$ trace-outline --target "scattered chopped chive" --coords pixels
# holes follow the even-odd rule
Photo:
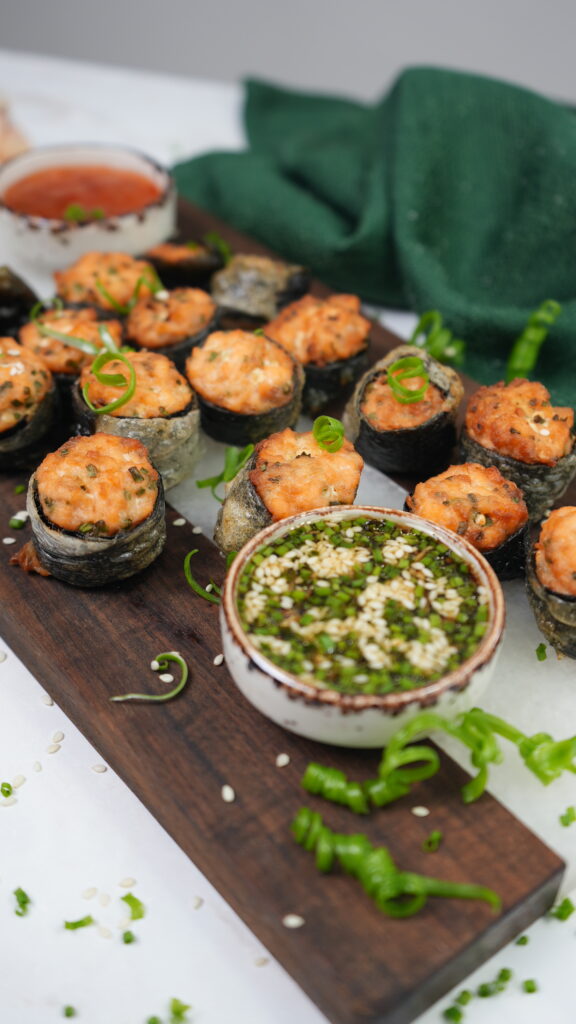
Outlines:
[[[521,935],[516,939],[515,944],[519,946],[524,946],[528,944],[529,942],[529,936],[527,935]]]
[[[127,930],[122,933],[122,940],[124,944],[131,944],[136,941],[136,937],[132,931]]]
[[[220,605],[220,598],[215,594],[208,592],[197,582],[192,574],[190,567],[191,558],[198,553],[198,549],[193,549],[185,556],[184,563],[184,573],[187,581],[192,590],[199,596],[214,604]]]
[[[130,910],[130,914],[131,920],[135,920],[142,919],[145,915],[145,908],[143,903],[135,896],[131,893],[128,893],[120,898],[126,903]]]
[[[315,418],[313,425],[313,434],[314,438],[320,447],[330,453],[335,453],[341,449],[344,441],[344,428],[342,423],[337,419],[324,415]]]
[[[201,489],[209,487],[214,498],[222,503],[222,500],[216,492],[216,488],[222,483],[228,483],[232,481],[240,470],[244,467],[254,451],[254,444],[249,444],[242,449],[232,446],[227,448],[225,454],[224,468],[222,472],[216,476],[196,482],[196,486]]]
[[[520,336],[514,343],[506,367],[506,381],[509,382],[518,377],[524,378],[528,376],[536,365],[541,347],[547,336],[551,327],[558,317],[562,310],[561,304],[550,299],[543,302],[538,309],[531,314]]]
[[[162,1024],[161,1020],[158,1016],[154,1015],[147,1020],[146,1024]]]
[[[77,1016],[77,1012],[75,1008],[70,1005],[66,1005],[63,1010],[63,1016],[67,1018],[72,1018]]]
[[[530,994],[534,993],[538,991],[538,987],[537,982],[533,979],[527,979],[523,981],[522,986],[523,991]]]
[[[422,846],[423,851],[428,852],[436,852],[439,848],[443,839],[443,833],[439,830],[433,830],[427,838],[423,841]]]
[[[14,494],[17,495],[21,494],[25,492],[27,488],[25,484],[20,484],[14,487]]]
[[[91,925],[94,923],[94,919],[91,915],[87,915],[82,918],[75,921],[65,921],[64,924],[65,929],[70,930],[75,930],[83,928]]]
[[[570,898],[567,897],[563,899],[561,903],[554,907],[549,912],[549,916],[561,921],[565,921],[573,914],[576,909]]]
[[[462,365],[465,351],[465,342],[454,338],[451,331],[443,325],[443,318],[439,311],[431,310],[422,315],[410,339],[409,344],[418,346],[426,351],[434,358],[445,364]]]
[[[15,912],[16,916],[25,916],[28,912],[29,906],[32,901],[28,895],[23,889],[19,887],[13,893],[16,899],[17,905]]]
[[[7,782],[3,782],[0,786],[0,791],[3,797],[9,797],[13,793],[13,788],[11,784]]]
[[[507,968],[502,968],[499,972],[497,979],[498,982],[502,983],[506,983],[512,979],[513,973],[511,969]]]
[[[539,661],[543,661],[547,659],[547,648],[545,643],[541,642],[536,649],[536,656]]]
[[[469,990],[462,990],[456,999],[457,1003],[463,1006],[467,1005],[473,998],[473,993]]]
[[[154,660],[158,666],[158,670],[163,671],[168,668],[170,661],[178,664],[181,670],[181,676],[180,680],[174,688],[168,692],[163,694],[129,693],[109,697],[110,701],[119,702],[134,700],[145,702],[165,702],[177,696],[183,689],[186,684],[188,677],[188,666],[184,659],[178,654],[174,652],[165,652],[156,656]]]
[[[91,220],[99,220],[105,218],[105,211],[100,207],[96,207],[89,209],[84,206],[80,203],[70,203],[64,211],[63,218],[70,222],[81,222]]]
[[[187,1018],[187,1011],[191,1009],[190,1005],[185,1004],[177,998],[172,998],[170,1004],[170,1009],[171,1017],[170,1024],[180,1024],[180,1022],[186,1022]]]
[[[463,1017],[463,1012],[455,1005],[448,1008],[443,1011],[443,1017],[446,1021],[453,1022],[457,1024],[462,1021]]]
[[[403,404],[412,404],[421,400],[425,395],[429,382],[429,375],[421,358],[416,356],[407,356],[393,362],[387,368],[386,379],[397,401]],[[417,389],[412,389],[405,387],[402,380],[421,378],[425,382]]]
[[[118,398],[100,407],[93,405],[89,396],[89,382],[85,383],[82,389],[84,400],[91,411],[98,415],[110,413],[126,404],[133,397],[136,387],[136,372],[133,365],[129,361],[120,351],[107,349],[99,354],[92,364],[91,372],[100,383],[111,387],[124,389]],[[101,373],[103,367],[108,363],[117,359],[127,367],[129,375],[128,380],[122,373],[112,374]]]
[[[213,249],[217,250],[223,261],[224,265],[228,264],[232,258],[233,252],[231,245],[216,231],[210,231],[205,234],[202,239],[205,244]]]
[[[576,807],[572,805],[566,808],[566,811],[558,817],[560,822],[565,828],[576,822]]]
[[[264,335],[264,331],[263,328],[258,328],[253,331],[255,336],[262,336]]]
[[[12,517],[9,521],[10,528],[18,530],[24,528],[26,524],[26,520],[18,517]]]

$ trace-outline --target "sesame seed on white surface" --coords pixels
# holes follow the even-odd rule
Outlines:
[[[26,781],[26,777],[22,774],[17,774],[13,779],[11,784],[13,789],[19,789]]]
[[[55,705],[53,700],[48,694],[43,694],[42,699],[43,703],[47,706],[51,706]]]
[[[61,743],[64,739],[64,733],[60,731],[58,731],[53,734],[52,738],[52,742],[56,744],[57,744]]]
[[[193,908],[196,910],[200,909],[204,904],[204,900],[202,897],[196,896],[193,900]]]
[[[5,798],[0,802],[0,806],[8,807],[13,805],[17,803],[17,798],[12,795],[8,796],[10,797]]]
[[[89,887],[82,892],[82,898],[86,900],[90,900],[94,898],[98,891],[96,887]]]
[[[109,894],[102,892],[104,893],[100,893],[98,901],[101,907],[105,907],[109,905],[111,898]]]
[[[99,926],[98,933],[102,938],[109,939],[112,937],[112,931],[108,928],[104,926]]]
[[[59,752],[61,748],[59,743],[52,743],[46,748],[46,752],[49,754],[53,754]]]
[[[118,883],[120,887],[129,889],[133,887],[137,884],[135,878],[131,877],[125,877]]]
[[[193,535],[194,534],[202,534],[203,530],[201,526],[194,526],[192,530]]]
[[[103,773],[107,771],[108,770],[106,765],[102,764],[96,764],[92,766],[92,770],[96,773]]]
[[[40,762],[36,760],[33,764],[33,771],[37,772],[41,772],[42,770],[42,766]]]
[[[270,961],[268,957],[262,956],[257,958],[256,958],[254,962],[255,966],[259,967],[263,967],[267,965]]]
[[[7,653],[4,651],[0,651],[0,663],[4,662],[7,658]]]

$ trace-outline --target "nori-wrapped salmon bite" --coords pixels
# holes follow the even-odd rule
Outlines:
[[[93,306],[105,310],[112,310],[122,315],[126,315],[137,299],[147,297],[162,287],[154,268],[150,263],[122,252],[102,252],[92,251],[85,253],[69,267],[54,273],[58,295],[66,304],[79,304]]]
[[[288,428],[260,441],[248,462],[239,472],[229,486],[218,518],[214,535],[215,542],[224,553],[236,551],[260,530],[271,523],[300,512],[331,505],[352,504],[355,498],[364,462],[350,442],[344,440],[339,451],[331,452],[320,445],[312,432],[296,433]]]
[[[127,342],[135,344],[139,348],[160,352],[173,360],[181,371],[190,352],[216,325],[216,305],[207,292],[198,288],[179,288],[172,291],[162,290],[136,301],[127,318],[126,329]]]
[[[42,445],[48,442],[48,435],[55,421],[58,409],[57,392],[52,375],[43,360],[35,354],[23,348],[12,337],[0,338],[0,469],[25,468],[37,462],[42,453]]]
[[[207,287],[213,274],[223,266],[222,256],[215,247],[204,242],[190,241],[188,242],[164,242],[150,249],[144,254],[144,258],[153,265],[166,288],[193,287]]]
[[[417,484],[413,494],[408,496],[406,503],[407,510],[462,536],[481,552],[501,579],[509,579],[523,575],[525,539],[528,521],[528,511],[521,492],[515,483],[505,479],[496,467],[487,467],[472,463],[451,466],[442,473]]]
[[[212,438],[230,445],[241,446],[256,442],[272,433],[295,423],[300,411],[303,382],[303,371],[299,363],[279,345],[261,335],[241,330],[212,332],[199,346],[194,348],[186,364],[187,377],[198,398],[200,409],[202,430]]]
[[[460,444],[463,461],[472,461],[487,465],[496,465],[507,479],[513,480],[522,490],[531,518],[540,518],[564,492],[576,472],[576,438],[574,434],[574,410],[552,406],[548,390],[540,383],[518,378],[507,384],[500,382],[494,385],[482,387],[470,398]]]
[[[323,299],[307,295],[283,309],[277,317],[265,326],[264,333],[287,349],[305,368],[305,385],[303,399],[303,410],[315,413],[321,409],[332,399],[341,397],[346,388],[355,381],[368,365],[367,354],[371,322],[360,313],[360,299],[353,295],[335,294]]]
[[[38,301],[38,297],[25,281],[12,271],[7,265],[0,266],[0,336],[15,335],[18,329],[28,318],[31,311]]]
[[[195,396],[187,381],[170,360],[157,352],[125,352],[120,359],[107,361],[104,375],[95,373],[91,365],[85,366],[74,390],[72,403],[76,427],[79,433],[88,434],[101,431],[107,434],[135,438],[145,444],[150,458],[161,475],[166,490],[190,475],[202,452],[200,433],[200,414]],[[114,407],[120,393],[118,388],[107,382],[105,378],[117,374],[127,379],[127,364],[131,365],[135,373],[135,388],[133,394],[119,406]],[[94,409],[90,408],[85,399],[84,388]]]
[[[398,472],[421,477],[448,464],[456,438],[456,417],[463,394],[463,387],[457,372],[439,362],[417,346],[404,345],[394,349],[370,368],[358,383],[347,405],[343,418],[347,435],[367,462],[383,472]]]
[[[226,266],[215,274],[211,283],[211,292],[216,303],[230,313],[239,313],[253,318],[261,322],[273,319],[283,307],[301,297],[310,287],[310,276],[303,266],[291,265],[266,256],[250,254],[237,254],[232,257]]]
[[[149,459],[145,446],[138,440],[98,433],[90,437],[73,437],[47,456],[29,480],[27,506],[33,533],[33,541],[40,564],[54,577],[74,586],[96,587],[124,579],[145,568],[161,553],[166,537],[164,501],[161,478]]]
[[[537,540],[529,545],[526,568],[526,576],[529,599],[539,628],[557,653],[576,658],[576,506],[566,506],[553,510],[539,527],[534,527]]]

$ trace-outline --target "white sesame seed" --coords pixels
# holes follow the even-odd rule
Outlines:
[[[202,534],[203,532],[202,527],[198,526],[194,526],[192,530],[193,535],[194,534]]]
[[[99,926],[98,930],[98,934],[104,939],[108,939],[112,937],[112,931],[108,928],[104,926]]]
[[[103,892],[99,896],[99,901],[100,906],[105,907],[109,905],[111,898],[109,894]]]
[[[46,748],[46,752],[49,754],[53,754],[61,750],[60,744],[56,743],[52,743]]]
[[[64,739],[64,733],[60,731],[58,731],[53,734],[52,741],[54,743],[61,743]]]
[[[170,683],[174,681],[174,677],[172,674],[168,673],[164,673],[159,676],[160,681],[164,682],[165,683]]]
[[[160,667],[160,665],[158,661],[154,659],[154,660],[151,661],[150,666],[151,670],[154,671],[158,671]]]
[[[135,879],[132,877],[125,877],[118,883],[120,887],[129,889],[133,887],[137,884]]]
[[[282,919],[282,924],[286,927],[290,929],[296,929],[302,927],[305,923],[304,918],[299,915],[295,914],[286,914]]]
[[[38,772],[42,771],[42,766],[40,762],[39,761],[35,761],[32,766],[34,771]]]
[[[213,585],[212,583],[208,583],[205,588],[206,593],[210,593],[213,589]]]
[[[265,957],[266,956],[257,957],[254,961],[255,966],[259,967],[263,967],[267,965],[270,961],[269,958]]]
[[[167,301],[169,298],[169,291],[165,289],[158,289],[154,294],[154,299],[160,301]]]
[[[86,900],[90,900],[94,898],[98,891],[96,887],[90,887],[85,889],[82,894],[82,898]]]
[[[16,539],[12,537],[7,537],[3,538],[3,543],[6,545],[10,545],[16,543]]]
[[[203,905],[204,903],[204,899],[198,896],[196,896],[193,900],[193,908],[196,910],[200,909]]]
[[[43,703],[48,706],[52,706],[54,705],[54,701],[53,700],[48,694],[43,694],[42,699]]]
[[[186,522],[185,518],[179,518],[175,520],[174,520],[172,525],[175,526],[179,527],[184,526]]]
[[[17,789],[21,787],[26,781],[26,777],[22,774],[18,774],[13,778],[12,783],[12,788]]]
[[[118,923],[117,927],[122,930],[126,930],[126,929],[131,927],[132,920],[130,916],[126,916]]]
[[[108,770],[106,765],[102,764],[96,764],[92,766],[92,770],[96,773],[103,773],[107,771]]]
[[[226,784],[221,787],[221,795],[224,802],[230,803],[235,800],[235,792],[231,785]]]
[[[4,662],[5,661],[7,657],[7,653],[4,651],[0,651],[0,663]]]
[[[25,522],[29,518],[29,514],[26,510],[22,510],[15,513],[12,517],[14,519]]]
[[[225,654],[221,653],[214,657],[213,662],[214,666],[219,666],[223,664],[224,660],[224,655]]]
[[[17,803],[17,798],[11,795],[0,802],[0,806],[11,806]]]
[[[427,807],[421,806],[416,806],[411,808],[411,812],[414,816],[419,817],[425,817],[429,815],[431,811]]]
[[[548,436],[550,435],[550,431],[549,430],[544,428],[540,432],[541,436]]]
[[[282,768],[287,766],[290,762],[290,756],[286,753],[279,753],[276,758],[275,763],[278,768]]]

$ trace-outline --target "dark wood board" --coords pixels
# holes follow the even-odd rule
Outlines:
[[[256,712],[235,688],[225,666],[215,667],[212,660],[220,650],[218,609],[193,595],[185,581],[181,565],[188,549],[199,547],[194,567],[200,580],[223,577],[223,561],[209,539],[170,525],[178,515],[168,507],[168,543],[159,560],[142,575],[105,590],[84,591],[24,573],[7,563],[15,547],[5,549],[0,567],[0,633],[77,726],[326,1015],[336,1024],[406,1024],[551,906],[561,880],[564,863],[489,794],[468,808],[461,803],[459,791],[467,775],[445,755],[438,775],[415,788],[412,795],[364,819],[304,794],[298,782],[310,759],[329,763],[360,779],[374,774],[379,754],[325,747],[283,731]],[[503,895],[504,912],[496,918],[485,904],[434,900],[415,919],[391,920],[380,914],[355,881],[338,874],[324,878],[316,873],[313,856],[296,845],[289,834],[290,819],[303,803],[319,810],[334,829],[366,832],[374,843],[387,845],[401,867],[446,878],[489,885]],[[181,697],[165,705],[113,704],[107,699],[115,693],[155,686],[148,664],[159,652],[178,649],[191,667],[191,681]],[[239,250],[260,248],[187,205],[183,210],[184,233],[189,236],[216,226]],[[4,519],[22,506],[22,496],[14,496],[14,484],[25,481],[22,474],[0,479],[0,494]],[[433,827],[442,830],[446,840],[434,856],[421,852],[422,841]],[[379,328],[375,332],[375,357],[399,340]],[[306,926],[292,932],[281,924],[285,913],[302,914]],[[228,805],[221,800],[221,786],[232,784],[237,799]],[[415,818],[409,811],[417,803],[431,808],[429,818]],[[288,767],[277,769],[274,758],[282,751],[291,755]]]

